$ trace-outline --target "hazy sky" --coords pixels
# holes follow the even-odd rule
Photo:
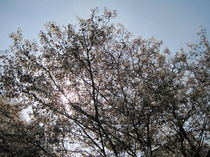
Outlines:
[[[11,41],[8,37],[9,33],[14,32],[19,28],[22,28],[25,39],[30,39],[37,38],[37,35],[47,21],[54,21],[60,25],[64,25],[69,23],[74,24],[76,23],[76,17],[88,17],[91,8],[95,8],[97,6],[100,8],[106,7],[117,10],[118,14],[116,21],[124,24],[126,28],[136,36],[142,36],[143,38],[147,38],[153,36],[157,39],[164,41],[164,45],[175,51],[177,51],[188,42],[199,40],[196,34],[200,29],[200,25],[206,28],[209,35],[210,29],[210,0],[0,0],[0,49],[4,49],[8,48]]]

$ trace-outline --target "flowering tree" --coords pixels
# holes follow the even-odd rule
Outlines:
[[[71,25],[61,27],[52,22],[46,24],[46,30],[39,33],[40,42],[23,40],[20,30],[12,34],[13,44],[11,48],[11,56],[2,56],[4,64],[1,76],[1,84],[2,92],[8,97],[19,100],[24,107],[30,108],[33,125],[42,129],[47,140],[53,152],[59,156],[87,155],[100,156],[138,156],[142,153],[149,157],[154,156],[157,149],[163,148],[169,154],[181,154],[186,157],[202,155],[204,141],[209,129],[209,56],[210,49],[205,32],[201,32],[201,43],[189,45],[191,49],[189,53],[183,50],[172,56],[167,48],[163,53],[160,49],[161,42],[152,38],[147,40],[133,37],[122,25],[110,23],[112,19],[116,16],[116,12],[105,9],[102,15],[97,9],[93,9],[89,19],[79,18],[79,27]],[[172,147],[167,147],[168,143]]]
[[[35,128],[35,126],[25,121],[21,118],[21,105],[9,102],[5,97],[1,97],[0,100],[0,152],[0,156],[17,156],[21,157],[30,156],[34,157],[37,156],[53,156],[52,150],[49,149],[49,147],[45,147],[44,142],[46,141],[42,138],[44,137],[42,128]]]

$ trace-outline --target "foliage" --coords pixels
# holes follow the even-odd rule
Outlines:
[[[13,156],[24,157],[28,157],[47,156],[51,155],[52,157],[52,154],[47,152],[46,148],[43,147],[43,137],[42,132],[39,128],[35,128],[32,124],[28,123],[21,118],[21,113],[22,109],[21,105],[13,103],[12,103],[4,97],[1,97],[0,100],[0,156],[9,157]]]
[[[210,64],[210,47],[204,30],[200,34],[201,39],[199,44],[189,44],[189,53],[182,49],[178,53],[171,55],[168,49],[160,51],[161,42],[152,38],[147,40],[133,37],[122,25],[110,23],[112,19],[116,16],[116,12],[105,9],[102,15],[97,9],[93,9],[89,19],[79,18],[79,27],[71,25],[61,27],[52,22],[46,23],[46,30],[39,33],[40,42],[23,40],[21,31],[11,34],[13,41],[11,51],[14,55],[4,57],[4,64],[1,79],[2,92],[8,97],[19,100],[24,107],[30,106],[34,127],[40,127],[44,129],[46,140],[50,145],[52,152],[56,152],[57,156],[89,155],[98,156],[139,156],[142,152],[147,156],[153,157],[155,148],[163,148],[173,154],[181,154],[186,157],[196,156],[202,156],[202,150],[205,138],[209,131],[209,116],[210,108],[209,104]]]

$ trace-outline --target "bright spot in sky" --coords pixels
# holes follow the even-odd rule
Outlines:
[[[61,95],[61,100],[63,104],[65,104],[69,103],[69,101],[67,97],[63,95]]]

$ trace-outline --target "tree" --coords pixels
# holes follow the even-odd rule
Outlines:
[[[40,128],[36,128],[31,124],[23,120],[22,119],[20,115],[22,106],[18,104],[12,103],[4,97],[1,97],[0,100],[0,152],[0,156],[9,157],[15,156],[22,157],[26,157],[47,156],[52,156],[52,154],[47,152],[47,149],[43,147],[43,143],[42,141],[43,135],[43,131],[40,130]]]
[[[103,14],[99,13],[98,9],[93,9],[89,19],[79,18],[79,27],[71,25],[61,27],[52,22],[46,23],[46,30],[39,33],[40,42],[23,40],[20,30],[10,35],[14,42],[11,48],[11,57],[3,56],[4,64],[1,76],[1,82],[2,92],[8,97],[19,100],[23,106],[31,107],[33,122],[34,127],[42,127],[45,131],[45,136],[48,142],[52,140],[51,150],[59,156],[87,155],[100,156],[138,156],[142,153],[149,157],[154,156],[155,149],[163,147],[168,152],[181,154],[186,157],[192,156],[196,157],[201,155],[205,137],[208,132],[209,126],[208,116],[209,112],[209,45],[204,31],[200,33],[201,39],[200,44],[188,45],[192,48],[189,53],[182,50],[174,55],[170,55],[168,49],[160,51],[161,42],[152,38],[147,40],[133,37],[122,25],[110,23],[112,19],[116,16],[116,12],[105,9]],[[173,147],[167,147],[168,143]]]

